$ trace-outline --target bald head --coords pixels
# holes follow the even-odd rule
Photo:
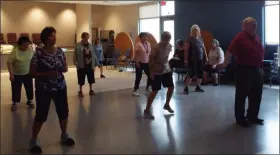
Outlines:
[[[244,19],[243,22],[243,30],[253,35],[256,33],[257,23],[257,22],[254,18],[250,17],[248,17]]]

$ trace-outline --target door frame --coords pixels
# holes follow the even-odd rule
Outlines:
[[[171,16],[161,16],[160,19],[160,35],[164,30],[164,22],[167,21],[173,20],[174,22],[174,32],[173,36],[170,37],[174,38],[174,42],[170,44],[172,44],[175,46],[172,46],[172,48],[173,50],[171,51],[175,52],[176,45],[175,34],[175,24],[174,15]]]

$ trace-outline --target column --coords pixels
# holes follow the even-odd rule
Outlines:
[[[81,39],[81,34],[84,32],[88,32],[90,35],[89,42],[93,42],[91,41],[92,31],[92,18],[91,5],[89,4],[76,4],[76,39],[78,43]]]

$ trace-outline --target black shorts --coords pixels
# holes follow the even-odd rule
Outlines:
[[[204,66],[204,71],[208,73],[209,74],[217,73],[218,71],[218,69],[217,68],[213,69],[212,67],[213,66],[208,64]]]
[[[152,89],[153,91],[157,91],[161,89],[161,85],[166,88],[167,87],[174,87],[173,79],[172,74],[172,72],[168,73],[167,73],[160,75],[154,75],[154,79],[152,81],[152,85],[151,83]]]
[[[51,92],[37,89],[35,90],[36,104],[36,110],[35,121],[43,123],[43,121],[44,123],[47,119],[51,101],[52,99],[55,105],[57,114],[59,118],[59,120],[64,120],[68,118],[68,111],[69,113],[68,107],[67,92],[67,88],[62,89],[64,90],[60,90]]]
[[[83,68],[77,69],[78,82],[79,86],[80,84],[81,86],[85,84],[85,77],[87,77],[88,83],[91,84],[95,83],[95,78],[93,69],[90,67],[85,67],[87,68]]]
[[[194,61],[189,64],[189,69],[188,74],[189,72],[189,77],[192,78],[196,76],[198,79],[202,79],[203,77],[204,65],[204,61],[202,60],[196,60],[198,61]]]

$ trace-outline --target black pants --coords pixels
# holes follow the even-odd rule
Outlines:
[[[68,106],[67,94],[67,90],[65,87],[65,89],[57,91],[50,92],[48,91],[40,90],[36,89],[35,91],[36,101],[36,110],[35,121],[38,122],[45,122],[47,119],[48,114],[51,101],[52,100],[53,100],[55,105],[57,114],[59,118],[59,120],[64,120],[68,118],[68,111],[69,113]]]
[[[248,96],[248,103],[247,118],[250,119],[256,119],[258,116],[262,97],[263,85],[263,81],[262,72],[260,68],[248,67],[239,65],[237,68],[236,84],[235,105],[235,116],[237,121],[242,121],[246,118],[244,117],[245,109],[245,105],[246,99]]]
[[[20,102],[21,98],[21,92],[22,84],[23,84],[26,91],[26,95],[28,100],[33,100],[34,96],[33,91],[33,80],[30,74],[26,74],[28,75],[14,75],[14,79],[11,83],[12,89],[12,100],[15,104],[15,102]]]
[[[148,88],[151,84],[150,73],[149,68],[149,64],[147,63],[140,63],[140,67],[138,69],[136,66],[136,77],[135,81],[134,90],[138,90],[139,88],[140,83],[142,76],[142,75],[143,70],[148,77],[147,82],[147,83],[146,87]]]
[[[85,79],[87,76],[88,83],[91,84],[95,83],[95,79],[94,72],[92,68],[88,66],[84,67],[86,68],[81,68],[77,69],[78,83],[78,84],[82,86],[83,85],[85,84]]]

